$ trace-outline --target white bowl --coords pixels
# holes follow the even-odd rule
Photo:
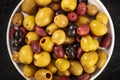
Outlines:
[[[106,48],[107,55],[108,53],[108,58],[106,63],[102,69],[97,69],[93,75],[91,76],[90,80],[94,80],[99,74],[100,76],[100,74],[104,69],[110,60],[110,58],[111,58],[114,46],[115,38],[114,29],[112,20],[110,16],[110,15],[105,7],[100,0],[88,0],[88,3],[95,4],[98,8],[99,10],[105,12],[107,15],[109,19],[108,30],[109,28],[109,33],[110,33],[112,37],[112,41],[110,46],[107,50]],[[15,67],[18,71],[25,79],[30,80],[34,80],[26,77],[25,77],[22,70],[23,66],[22,64],[18,64],[13,61],[12,58],[12,53],[13,55],[12,50],[10,44],[10,38],[9,33],[11,25],[12,27],[11,21],[14,14],[19,10],[20,10],[20,7],[22,3],[24,0],[20,1],[20,2],[14,10],[11,16],[8,24],[6,37],[7,39],[7,46],[10,58]],[[26,15],[25,13],[24,16]]]

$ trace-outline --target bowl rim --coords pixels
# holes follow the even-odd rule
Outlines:
[[[109,23],[111,27],[110,26],[111,30],[112,34],[111,32],[112,40],[110,48],[110,52],[106,63],[103,68],[100,69],[98,73],[97,71],[97,74],[91,76],[90,80],[93,80],[99,76],[108,64],[112,55],[114,47],[115,41],[115,34],[113,24],[111,17],[106,8],[100,0],[94,0],[96,3],[100,5],[100,7],[102,7],[104,11],[107,15],[109,20]],[[17,63],[12,60],[12,51],[10,47],[10,43],[9,32],[11,25],[12,18],[15,13],[18,9],[24,0],[21,0],[16,7],[12,13],[7,26],[7,32],[6,37],[7,49],[11,60],[13,64],[17,70],[25,79],[30,80],[32,79],[30,78],[25,77],[22,71],[19,67]]]

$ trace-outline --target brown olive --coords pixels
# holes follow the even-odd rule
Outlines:
[[[60,9],[60,4],[58,3],[53,3],[55,2],[51,3],[50,2],[49,7],[54,11],[56,11]]]
[[[12,19],[12,21],[13,25],[18,27],[22,25],[23,19],[24,18],[22,13],[15,13]]]
[[[20,63],[18,56],[18,52],[14,52],[16,53],[13,53],[12,58],[16,63]]]

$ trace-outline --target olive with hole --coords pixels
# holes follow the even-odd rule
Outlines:
[[[51,39],[52,39],[52,43],[53,42],[58,45],[59,45],[63,44],[66,38],[66,35],[64,31],[59,29],[60,30],[57,30],[53,33]]]
[[[22,11],[29,14],[34,14],[34,13],[36,10],[37,6],[34,0],[24,0],[21,6]]]
[[[18,54],[18,58],[21,63],[26,64],[30,64],[33,60],[33,54],[32,49],[30,45],[26,45],[22,46],[22,47],[19,52]]]
[[[39,43],[41,47],[44,51],[51,52],[52,52],[54,44],[52,40],[51,41],[51,37],[47,36],[41,38]]]
[[[44,67],[48,65],[51,61],[51,58],[50,53],[46,52],[47,51],[43,51],[39,53],[35,53],[33,59],[34,57],[34,65],[38,67]]]
[[[31,44],[31,42],[37,40],[38,42],[39,38],[39,36],[36,32],[32,31],[34,32],[29,32],[26,34],[25,41],[27,44]]]
[[[33,77],[36,70],[36,67],[32,64],[27,64],[23,66],[23,72],[26,77],[31,78]]]
[[[96,5],[90,4],[88,4],[87,7],[87,14],[90,16],[96,16],[97,12],[98,14],[98,9]]]
[[[24,17],[22,13],[15,13],[12,19],[12,23],[13,25],[18,27],[22,25]]]
[[[83,70],[82,66],[79,61],[73,60],[71,60],[70,63],[71,65],[69,69],[71,73],[75,76],[80,76],[81,74],[82,76]]]
[[[34,79],[37,80],[52,80],[53,76],[53,75],[49,70],[45,69],[40,69],[36,71],[34,75]]]
[[[35,23],[35,17],[32,15],[28,15],[30,16],[26,16],[23,21],[23,26],[24,26],[26,30],[31,31],[35,30],[34,29]]]

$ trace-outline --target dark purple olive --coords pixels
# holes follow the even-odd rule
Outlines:
[[[60,45],[56,45],[58,46],[55,46],[53,50],[55,54],[58,58],[63,58],[65,54],[65,52],[62,46]]]
[[[74,42],[72,45],[74,49],[75,48],[76,51],[80,46],[80,43],[78,42]]]
[[[76,35],[76,29],[69,29],[67,30],[66,31],[66,35],[69,37],[75,37]]]
[[[65,76],[61,76],[58,80],[71,80],[70,77]]]
[[[77,50],[77,58],[80,59],[81,55],[82,57],[83,51],[81,47],[80,46]]]
[[[16,51],[19,51],[20,49],[24,44],[25,43],[19,44],[13,43],[12,45],[12,49]]]
[[[18,29],[20,29],[22,31],[24,36],[26,36],[26,35],[28,31],[22,26]]]
[[[78,77],[78,80],[89,80],[91,75],[87,73],[85,73],[81,75]]]
[[[70,24],[69,29],[76,29],[78,27],[76,25],[72,24]]]
[[[38,26],[35,26],[35,32],[39,35],[43,37],[43,36],[47,36],[47,32],[42,28]]]
[[[65,52],[68,58],[71,59],[75,59],[76,57],[76,52],[75,48],[70,45],[65,48]]]
[[[10,38],[13,39],[13,37],[15,30],[12,26],[10,29]]]
[[[41,48],[38,42],[37,41],[33,41],[31,44],[32,51],[36,53],[39,53],[41,50]]]
[[[24,37],[23,32],[20,30],[15,30],[14,34],[13,39],[19,40],[19,39]]]

